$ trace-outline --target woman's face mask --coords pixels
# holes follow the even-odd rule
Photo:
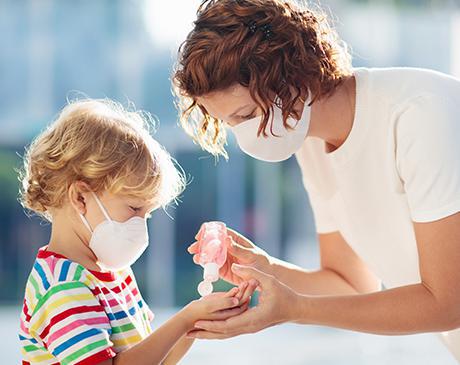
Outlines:
[[[286,129],[283,123],[282,110],[274,104],[273,109],[273,113],[270,113],[269,119],[265,131],[267,135],[265,138],[263,135],[257,136],[258,129],[262,121],[262,116],[258,116],[252,119],[243,122],[231,128],[231,130],[235,136],[239,146],[245,153],[259,160],[270,162],[277,162],[285,160],[289,158],[300,149],[307,135],[310,123],[311,109],[307,102],[305,102],[301,118],[299,121],[291,117],[287,118],[287,124],[295,129]]]
[[[147,247],[149,240],[146,219],[136,216],[131,218],[124,222],[118,222],[111,219],[101,202],[95,193],[92,193],[99,207],[103,213],[106,219],[98,225],[92,230],[86,218],[80,213],[81,220],[91,233],[91,237],[89,246],[96,256],[101,267],[106,270],[115,271],[129,267],[140,257]]]

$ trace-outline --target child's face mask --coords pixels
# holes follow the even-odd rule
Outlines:
[[[267,137],[262,136],[264,135],[257,136],[258,129],[262,120],[261,115],[230,128],[235,136],[239,146],[245,153],[259,160],[270,162],[277,162],[285,160],[289,158],[300,149],[307,135],[310,122],[311,107],[308,106],[308,100],[304,105],[303,113],[299,121],[289,117],[286,123],[295,129],[287,130],[284,126],[283,121],[282,110],[274,104],[273,111],[270,115],[266,128]]]
[[[124,222],[113,221],[109,216],[106,210],[98,198],[95,193],[92,193],[106,220],[99,224],[92,230],[86,218],[80,212],[79,214],[83,222],[92,234],[90,239],[89,246],[98,259],[99,263],[103,269],[114,271],[120,270],[131,266],[142,254],[148,246],[148,233],[146,220],[140,217],[133,217]]]

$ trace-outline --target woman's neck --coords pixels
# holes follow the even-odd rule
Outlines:
[[[340,147],[346,140],[352,128],[355,114],[356,94],[356,81],[354,76],[350,76],[343,82],[331,96],[318,101],[312,105],[310,126],[308,136],[320,138],[325,141],[326,147],[326,152],[331,152]]]

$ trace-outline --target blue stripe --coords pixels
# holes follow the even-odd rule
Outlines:
[[[29,341],[35,344],[38,343],[36,339],[35,341],[35,339],[31,337],[32,338],[27,338],[21,335],[19,335],[19,339],[22,341],[27,340],[25,341]]]
[[[46,275],[43,269],[40,264],[36,261],[34,265],[34,268],[38,273],[41,278],[43,285],[46,291],[50,286],[50,285],[46,277]]]
[[[65,260],[62,265],[61,270],[59,277],[59,281],[64,281],[67,279],[68,269],[69,271],[70,262],[69,260]]]
[[[113,320],[117,320],[125,318],[128,316],[126,311],[118,311],[120,312],[111,313],[107,313],[108,318],[113,321]],[[131,307],[128,311],[130,315],[134,315],[136,312],[136,311],[135,307]]]
[[[95,336],[102,333],[102,330],[93,328],[81,333],[80,333],[68,340],[64,342],[60,345],[56,347],[54,351],[52,351],[53,355],[56,356],[58,355],[70,347],[81,341],[90,337]]]

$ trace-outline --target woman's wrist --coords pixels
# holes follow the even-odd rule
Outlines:
[[[314,297],[302,294],[295,292],[294,299],[293,297],[292,304],[287,306],[287,313],[288,321],[291,322],[301,324],[307,324],[312,323],[310,319],[312,315],[312,302],[314,299]]]

